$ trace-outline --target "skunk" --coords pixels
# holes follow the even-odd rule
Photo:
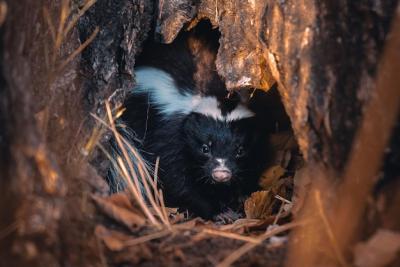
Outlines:
[[[144,158],[149,162],[155,162],[157,157],[160,157],[159,178],[167,206],[174,206],[209,220],[229,210],[238,210],[242,199],[258,189],[258,181],[267,161],[268,155],[266,130],[261,119],[247,106],[240,93],[228,91],[223,80],[216,71],[215,61],[218,45],[208,40],[218,40],[217,38],[203,35],[195,31],[180,35],[172,45],[148,43],[137,64],[136,72],[136,85],[125,104],[126,110],[122,117],[123,122],[135,133],[134,145],[140,149]]]

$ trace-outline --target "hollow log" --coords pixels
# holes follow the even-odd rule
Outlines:
[[[217,62],[218,73],[224,78],[229,89],[244,87],[267,90],[276,82],[301,150],[309,166],[317,168],[321,172],[333,173],[332,177],[338,177],[344,168],[365,107],[374,91],[376,71],[398,2],[394,0],[357,1],[343,0],[332,1],[214,0],[193,1],[189,0],[152,1],[148,0],[94,0],[84,15],[80,14],[91,1],[76,0],[72,1],[54,0],[17,1],[7,0],[6,20],[1,26],[0,123],[0,266],[89,266],[101,266],[101,259],[93,232],[92,216],[94,212],[87,204],[87,196],[94,188],[86,182],[91,176],[97,186],[102,181],[90,164],[96,157],[96,153],[90,154],[82,150],[92,134],[94,124],[89,114],[103,115],[102,105],[106,99],[119,103],[123,102],[127,92],[134,84],[134,71],[135,57],[141,50],[142,42],[149,36],[165,43],[171,43],[180,31],[191,29],[202,19],[208,19],[221,33]],[[72,246],[74,238],[86,238],[88,246]],[[398,141],[393,141],[393,155],[399,155]],[[67,27],[79,15],[77,27]],[[81,229],[74,221],[87,222]],[[61,11],[70,12],[68,20]]]

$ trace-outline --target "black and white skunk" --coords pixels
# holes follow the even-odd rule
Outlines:
[[[143,157],[149,162],[155,162],[157,157],[160,157],[159,175],[167,206],[179,207],[204,218],[209,219],[230,209],[237,209],[241,199],[258,189],[258,180],[265,167],[267,156],[266,130],[263,122],[243,101],[239,93],[229,93],[224,82],[216,72],[215,60],[218,44],[209,41],[218,38],[206,38],[201,34],[194,32],[180,35],[172,45],[146,44],[146,48],[138,62],[139,67],[135,69],[137,85],[126,103],[126,111],[122,117],[123,122],[135,133],[135,138],[140,141],[134,143],[142,152]]]

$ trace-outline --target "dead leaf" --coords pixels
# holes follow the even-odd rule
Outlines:
[[[266,170],[262,175],[260,179],[259,184],[260,185],[262,189],[269,190],[279,179],[280,178],[285,174],[286,170],[279,165],[274,165]]]
[[[136,210],[133,205],[127,192],[121,192],[119,193],[113,194],[106,198],[107,200],[120,207],[130,210]]]
[[[389,264],[394,260],[400,251],[400,233],[387,230],[380,229],[366,242],[360,243],[355,246],[354,257],[354,265],[358,267],[381,267],[385,266]]]
[[[288,193],[288,191],[293,188],[293,178],[291,177],[287,177],[285,178],[279,179],[270,189],[270,190],[274,196],[278,196],[283,198],[285,199],[291,196]],[[288,199],[289,201],[291,200],[289,199]]]
[[[122,224],[131,230],[134,230],[135,226],[141,226],[145,225],[146,221],[142,215],[136,211],[130,208],[130,204],[125,201],[123,195],[115,195],[110,198],[104,198],[93,195],[91,196],[101,211],[111,218]],[[117,205],[112,201],[118,199],[118,204],[122,204],[122,206]]]
[[[114,230],[110,230],[101,225],[97,225],[95,229],[95,234],[99,239],[103,241],[107,248],[112,251],[120,251],[124,249],[125,247],[124,243],[128,240],[130,239],[130,237],[120,232]]]
[[[272,211],[272,207],[274,202],[274,196],[271,191],[259,191],[251,194],[251,196],[245,201],[244,208],[247,220],[248,219],[262,219],[267,217],[271,215]]]
[[[114,252],[112,259],[118,263],[130,263],[137,264],[142,261],[151,259],[152,253],[149,249],[146,244],[141,244],[134,246],[131,245],[132,237],[121,232],[114,230],[108,229],[102,225],[98,225],[95,229],[95,234],[98,239],[102,241],[108,250]]]
[[[236,232],[241,231],[245,228],[247,228],[259,224],[261,220],[257,219],[250,219],[244,218],[246,219],[240,219],[236,220],[233,224],[223,225],[219,227],[220,230],[227,231],[234,231]]]

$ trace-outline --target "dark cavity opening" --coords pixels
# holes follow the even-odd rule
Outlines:
[[[279,211],[283,203],[274,198],[278,195],[291,201],[295,171],[302,165],[302,159],[292,132],[290,120],[284,109],[276,84],[267,92],[254,88],[239,88],[233,91],[226,90],[224,79],[218,75],[215,62],[219,45],[220,34],[217,28],[213,30],[209,21],[202,21],[190,31],[182,31],[171,44],[162,44],[154,40],[153,35],[144,43],[142,53],[137,57],[136,66],[138,85],[144,83],[139,79],[146,79],[147,84],[140,89],[136,87],[125,103],[126,110],[121,118],[126,126],[122,128],[124,135],[129,128],[130,138],[151,167],[160,158],[160,186],[163,190],[167,206],[177,206],[183,211],[187,209],[195,216],[217,220],[233,220],[244,216],[255,217],[257,212],[246,210],[243,205],[252,193],[260,190],[269,191],[272,196],[269,213],[259,216],[271,216]],[[192,94],[198,94],[218,100],[221,116],[226,116],[236,111],[239,105],[243,105],[256,115],[257,121],[247,124],[247,118],[226,124],[219,122],[210,122],[209,117],[214,116],[215,108],[212,103],[200,112],[199,118],[194,118],[192,113],[179,112],[187,107],[181,97]],[[241,143],[254,128],[261,129],[262,135],[252,135],[251,146],[256,147],[252,151],[258,151],[253,155],[246,155],[246,148]],[[169,86],[162,73],[148,72],[149,78],[137,70],[149,67],[168,73],[173,82]],[[168,95],[164,100],[153,96],[156,94],[164,94],[157,90],[169,91],[175,90],[180,97]],[[240,163],[240,153],[244,153],[249,159],[248,165]],[[234,186],[236,182],[232,177],[243,175],[240,185]],[[152,93],[143,93],[152,86],[152,80],[160,88],[150,88]],[[235,213],[225,216],[217,217],[229,210]],[[186,174],[195,176],[190,183]],[[229,131],[223,127],[238,127]],[[246,176],[252,176],[253,181],[247,180]],[[212,149],[219,141],[219,148]],[[254,174],[259,176],[254,183]],[[166,112],[169,110],[178,110],[178,112]]]

